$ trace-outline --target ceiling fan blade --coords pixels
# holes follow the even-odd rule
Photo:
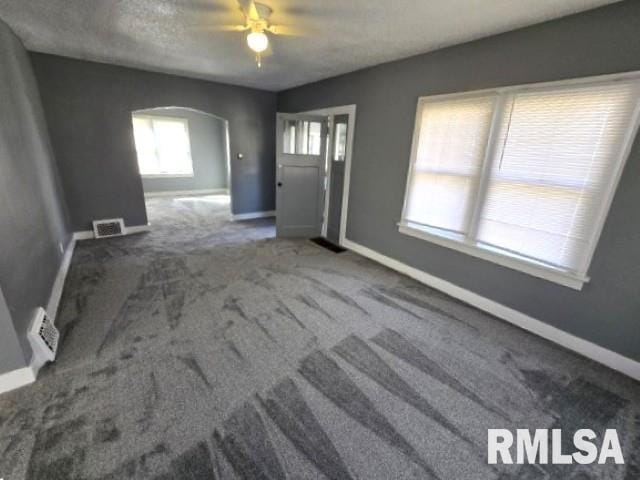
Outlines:
[[[267,21],[268,21],[271,16],[273,12],[273,10],[268,6],[259,2],[254,2],[254,5],[256,9],[258,15],[260,19]]]
[[[271,25],[266,30],[277,36],[300,36],[298,37],[304,36],[309,33],[303,29],[299,27],[288,26],[282,25]]]
[[[203,25],[199,26],[192,26],[191,29],[193,30],[209,32],[241,32],[245,31],[249,29],[249,27],[242,25]]]
[[[243,12],[248,19],[253,20],[260,20],[260,16],[253,0],[237,0],[240,7]]]

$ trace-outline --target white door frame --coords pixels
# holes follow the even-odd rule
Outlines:
[[[352,163],[353,143],[355,130],[356,108],[355,104],[346,105],[312,110],[297,113],[332,116],[337,115],[348,115],[347,140],[345,160],[345,167],[342,204],[340,220],[340,231],[339,242],[341,246],[344,242],[346,237],[346,233],[351,167]],[[328,160],[326,183],[325,200],[322,229],[322,235],[326,237],[327,231],[329,201],[330,199],[330,180],[332,161],[331,162],[333,147],[332,142],[327,144]],[[330,121],[329,139],[333,140],[333,131],[336,122]]]

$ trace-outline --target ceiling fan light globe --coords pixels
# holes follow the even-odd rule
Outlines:
[[[252,32],[247,35],[247,43],[250,49],[254,52],[259,53],[263,52],[268,48],[269,42],[267,35],[263,32]]]

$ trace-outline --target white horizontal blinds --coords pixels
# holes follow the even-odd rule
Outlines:
[[[615,168],[636,101],[637,87],[629,82],[606,83],[510,94],[508,101],[496,155],[493,161],[484,207],[479,220],[477,241],[570,271],[579,271],[585,263],[601,206]]]
[[[404,221],[412,222],[453,232],[464,233],[468,230],[468,223],[473,207],[491,123],[495,94],[484,94],[477,96],[420,103],[421,112],[419,116],[418,144],[408,189]]]

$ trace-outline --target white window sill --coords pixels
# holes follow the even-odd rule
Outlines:
[[[398,223],[400,233],[416,238],[422,239],[438,245],[462,252],[475,257],[543,279],[577,290],[581,290],[584,284],[588,282],[589,278],[585,276],[581,276],[523,259],[523,258],[495,251],[473,244],[464,243],[457,239],[433,232],[432,229],[408,223]]]
[[[167,173],[169,174],[142,174],[141,177],[144,178],[193,178],[195,174],[171,174]]]

